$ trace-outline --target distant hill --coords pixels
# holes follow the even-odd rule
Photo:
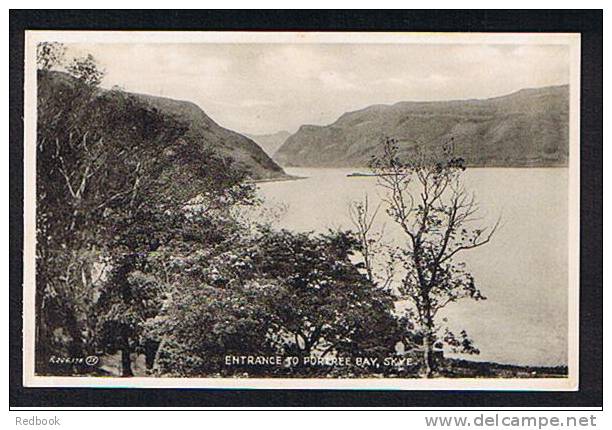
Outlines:
[[[248,137],[254,141],[271,157],[292,133],[283,130],[272,134],[253,135],[244,133],[244,135]]]
[[[274,155],[275,161],[284,166],[337,167],[365,167],[384,136],[396,138],[399,142],[401,154],[406,158],[410,157],[416,145],[437,145],[454,138],[456,154],[465,158],[468,165],[510,167],[545,166],[566,166],[568,159],[569,87],[564,85],[532,89],[524,89],[509,95],[489,99],[425,102],[402,102],[391,105],[373,105],[362,110],[346,113],[332,124],[326,126],[304,125],[294,134],[290,136]]]
[[[276,164],[254,141],[236,132],[223,128],[210,118],[202,109],[192,102],[175,100],[168,98],[124,92],[127,94],[131,94],[163,112],[172,115],[187,125],[188,129],[184,138],[189,143],[195,145],[205,145],[213,148],[217,154],[230,157],[254,179],[267,179],[282,178],[287,176],[281,167]],[[45,84],[55,85],[61,91],[61,85],[74,85],[75,79],[63,72],[50,72],[46,79]]]

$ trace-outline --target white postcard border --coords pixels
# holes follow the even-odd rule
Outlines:
[[[513,391],[578,391],[579,353],[579,254],[580,210],[580,35],[576,33],[465,33],[345,32],[193,31],[61,31],[27,30],[25,41],[24,112],[24,223],[23,310],[23,384],[27,387],[166,388],[249,389],[349,389],[372,390],[480,390]],[[64,43],[124,43],[134,44],[167,43],[239,43],[348,44],[352,43],[367,44],[528,44],[567,45],[570,49],[570,134],[568,197],[568,287],[568,377],[554,378],[437,378],[433,379],[403,378],[365,378],[343,379],[321,378],[217,378],[115,377],[68,377],[38,376],[34,374],[35,323],[36,168],[36,44],[43,41],[52,41]]]

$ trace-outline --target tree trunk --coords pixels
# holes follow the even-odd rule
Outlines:
[[[424,362],[427,378],[433,378],[435,369],[434,344],[434,323],[431,310],[431,301],[429,295],[424,294],[423,300],[424,306],[424,324],[425,333],[423,342],[424,348]]]
[[[134,376],[132,371],[131,364],[130,352],[129,348],[125,347],[121,350],[122,370],[122,377],[130,377]]]
[[[152,370],[155,371],[159,370],[159,360],[164,347],[166,342],[166,338],[164,336],[161,341],[156,351],[154,356]]]
[[[46,320],[44,319],[42,302],[43,294],[38,291],[39,286],[37,285],[35,308],[35,373],[42,373],[46,372],[49,358],[47,347],[48,341],[46,333]]]
[[[432,378],[434,373],[435,367],[433,344],[430,333],[427,333],[424,338],[424,362],[426,374],[426,378]]]
[[[145,351],[145,356],[146,366],[148,370],[152,370],[157,356],[157,351],[161,343],[153,340],[147,340],[144,347]]]

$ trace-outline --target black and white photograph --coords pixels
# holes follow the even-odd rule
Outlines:
[[[580,34],[558,33],[212,32],[32,31],[25,32],[25,154],[23,340],[23,384],[28,387],[255,388],[447,390],[488,389],[572,391],[578,389],[580,80]]]

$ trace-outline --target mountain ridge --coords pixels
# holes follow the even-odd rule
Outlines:
[[[407,158],[413,154],[416,144],[425,146],[440,144],[452,138],[456,145],[456,155],[461,156],[472,166],[525,167],[540,166],[566,166],[568,157],[569,109],[569,85],[559,85],[546,87],[522,89],[509,94],[485,99],[452,100],[446,101],[402,101],[390,105],[378,104],[342,114],[331,124],[321,126],[306,124],[300,127],[297,132],[290,136],[274,155],[273,159],[283,166],[318,167],[365,167],[376,152],[377,145],[383,137],[392,137],[398,140],[400,147],[400,157]]]

